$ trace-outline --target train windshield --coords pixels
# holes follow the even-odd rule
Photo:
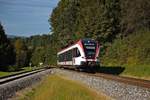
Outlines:
[[[95,56],[96,52],[96,42],[93,40],[83,40],[83,44],[86,58],[91,58],[92,60]]]

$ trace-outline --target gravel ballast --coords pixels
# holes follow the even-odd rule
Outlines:
[[[76,80],[81,82],[81,83],[85,84],[89,87],[96,90],[98,93],[102,93],[101,92],[115,99],[120,100],[150,100],[150,90],[149,88],[145,88],[136,86],[123,83],[111,80],[105,79],[101,77],[92,76],[85,74],[75,72],[66,70],[58,69],[53,69],[53,73],[57,73],[65,75],[67,77],[72,80]]]
[[[148,88],[141,87],[127,84],[124,83],[111,80],[100,77],[93,76],[86,74],[80,73],[73,71],[66,70],[60,69],[49,69],[47,70],[27,76],[23,78],[12,81],[5,84],[0,85],[0,100],[6,100],[9,98],[10,98],[15,95],[16,92],[27,87],[34,85],[34,84],[39,82],[44,76],[51,74],[59,74],[67,77],[72,80],[78,81],[88,86],[88,87],[97,91],[97,93],[102,93],[114,99],[119,100],[150,100],[150,89]]]

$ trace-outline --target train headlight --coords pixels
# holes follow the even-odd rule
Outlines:
[[[86,57],[82,57],[80,58],[86,59]]]

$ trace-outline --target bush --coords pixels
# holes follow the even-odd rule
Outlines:
[[[7,66],[4,68],[0,70],[3,71],[12,72],[20,70],[20,68],[16,66]]]

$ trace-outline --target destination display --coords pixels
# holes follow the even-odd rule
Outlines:
[[[95,46],[85,46],[86,49],[95,49]]]

